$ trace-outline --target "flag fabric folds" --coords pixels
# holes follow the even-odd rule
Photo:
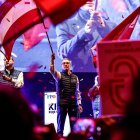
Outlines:
[[[96,45],[91,48],[91,52],[93,60],[93,63],[96,67],[97,63],[97,55],[98,54],[94,55],[97,49],[97,45],[102,42],[104,41],[119,40],[130,39],[132,33],[134,29],[136,24],[138,21],[140,11],[140,7],[139,7],[124,20],[117,26],[108,34]]]
[[[53,0],[55,1],[49,0],[35,0],[35,2],[32,0],[4,0],[0,0],[0,5],[1,3],[0,10],[0,46],[4,46],[3,47],[5,51],[5,55],[9,60],[12,50],[12,49],[16,39],[20,36],[23,35],[23,42],[25,50],[27,50],[31,48],[42,40],[45,36],[46,35],[41,33],[45,33],[48,29],[50,24],[50,20],[47,20],[47,28],[44,29],[44,25],[40,23],[46,18],[44,17],[49,17],[54,24],[56,25],[70,16],[81,6],[85,3],[86,3],[87,0],[79,0],[81,1],[75,0]],[[44,12],[43,17],[41,15],[38,8],[44,9],[42,11]],[[36,6],[40,5],[39,6],[39,8]]]
[[[35,38],[35,33],[37,36],[38,30],[37,32],[37,28],[40,28],[39,24],[37,27],[33,26],[37,24],[38,24],[42,21],[42,18],[39,13],[35,3],[31,0],[6,0],[0,7],[0,42],[4,48],[6,57],[9,58],[11,54],[12,49],[16,39],[24,33],[25,33],[24,40],[26,42],[25,45],[26,48],[24,49],[28,49],[34,46],[30,46],[33,45],[38,44],[39,40],[38,38],[37,42],[32,43],[27,46],[28,39],[31,41],[28,37],[26,38],[28,31],[26,30],[30,29],[29,33],[30,32],[31,33],[35,32],[34,36]],[[43,29],[43,25],[40,26],[42,26],[41,28]],[[36,31],[32,31],[35,29],[36,29]],[[29,28],[34,27],[31,29]],[[24,32],[27,31],[26,33]],[[37,40],[32,40],[35,41]],[[42,39],[41,37],[40,39]],[[24,42],[23,43],[24,45]]]
[[[129,39],[134,29],[139,17],[140,11],[140,7],[139,7],[124,20],[117,26],[108,34],[100,41],[116,40],[121,39],[119,40],[125,39]]]
[[[76,12],[76,10],[78,10],[82,5],[86,3],[87,0],[52,0],[54,1],[50,0],[35,0],[35,1],[40,8],[41,9],[42,9],[46,16],[49,16],[53,24],[55,24],[55,25],[61,22]]]
[[[51,24],[51,22],[49,18],[45,18],[47,19],[44,19],[44,24],[42,23],[37,24],[32,27],[27,31],[23,34],[23,42],[22,42],[24,46],[24,50],[26,51],[30,49],[36,45],[45,37],[46,37],[46,34],[49,29],[49,28]]]

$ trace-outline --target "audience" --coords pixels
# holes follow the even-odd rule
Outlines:
[[[16,88],[5,85],[0,85],[0,118],[1,136],[5,140],[13,139],[16,140],[63,140],[70,140],[75,139],[88,140],[90,136],[92,136],[94,140],[122,140],[139,139],[140,137],[140,133],[139,135],[140,129],[139,130],[140,122],[139,120],[140,116],[140,104],[139,100],[140,96],[140,72],[136,79],[135,77],[133,84],[132,85],[132,96],[129,101],[126,105],[126,108],[124,116],[117,116],[113,117],[107,116],[101,116],[98,118],[90,119],[86,119],[90,121],[93,120],[93,131],[90,131],[91,125],[86,124],[86,130],[85,128],[82,132],[82,126],[84,119],[78,124],[82,124],[78,126],[80,126],[81,130],[78,132],[74,130],[66,137],[64,138],[59,137],[55,131],[54,125],[53,124],[47,125],[40,124],[38,114],[31,109],[30,105],[22,95],[19,90],[16,89]]]
[[[138,75],[134,80],[134,81],[132,85],[132,92],[131,90],[132,95],[131,98],[126,106],[125,115],[124,119],[121,124],[112,135],[111,140],[130,140],[134,139],[135,140],[139,140],[140,138],[140,126],[139,128],[140,124],[140,71]]]
[[[23,98],[22,94],[19,93],[19,90],[16,90],[15,88],[5,85],[0,85],[0,117],[1,137],[5,140],[11,139],[16,140],[32,140],[34,139],[33,130],[35,123],[35,118],[32,111],[29,106],[25,99]]]
[[[30,106],[30,105],[22,95],[20,91],[13,87],[6,85],[1,85],[0,83],[0,122],[1,132],[0,130],[1,138],[3,138],[5,140],[11,140],[9,139],[18,140],[58,140],[58,136],[56,135],[55,134],[54,128],[51,124],[47,126],[40,124],[40,122],[38,119],[38,115],[34,112]]]

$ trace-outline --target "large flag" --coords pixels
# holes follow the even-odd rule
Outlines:
[[[44,11],[45,15],[50,17],[54,25],[55,23],[55,25],[61,22],[76,12],[76,10],[78,10],[82,5],[86,3],[86,1],[89,1],[87,0],[34,0],[40,8]]]
[[[42,16],[40,16],[39,10],[33,0],[0,0],[0,4],[1,2],[2,4],[0,7],[0,43],[3,47],[5,51],[6,58],[10,58],[11,52],[16,39],[24,33],[24,40],[23,44],[24,44],[26,51],[42,39],[44,36],[39,37],[41,38],[32,39],[30,35],[34,33],[34,35],[38,33],[38,30],[36,30],[37,27],[32,27],[35,25],[41,22],[42,22]],[[45,15],[44,15],[43,19],[46,17],[50,17],[53,23],[56,24],[64,20],[75,12],[80,6],[84,4],[87,0],[79,0],[81,1],[75,0],[53,0],[55,1],[49,0],[36,0],[37,4],[42,8],[43,7]],[[35,30],[34,31],[30,29],[31,27]],[[43,25],[41,28],[39,25],[39,28],[43,29]],[[26,32],[29,28],[30,30],[31,31]],[[30,42],[31,40],[37,42]]]
[[[38,8],[37,8],[35,3],[31,0],[6,0],[5,2],[1,1],[2,5],[0,7],[0,41],[1,45],[4,48],[6,57],[9,58],[11,54],[12,49],[16,39],[24,33],[24,40],[23,44],[25,45],[25,49],[28,49],[32,47],[32,45],[34,45],[38,43],[44,36],[40,37],[40,39],[34,39],[38,37],[37,34],[38,33],[42,31],[44,26],[43,25],[35,27],[34,25],[38,24],[42,22],[42,18],[40,15]],[[27,43],[30,42],[32,37],[31,36],[32,34],[34,37],[35,38],[31,40],[37,42]],[[38,28],[42,29],[38,31]],[[30,39],[29,37],[29,33],[30,32]],[[33,27],[32,29],[29,28]],[[31,29],[28,31],[26,30]],[[25,31],[26,31],[28,32],[25,33]],[[45,28],[48,29],[48,28],[49,27]],[[35,29],[36,31],[33,30]],[[45,30],[44,31],[45,33]]]
[[[121,40],[126,39],[130,39],[132,33],[134,29],[136,24],[138,21],[138,20],[140,13],[140,7],[139,7],[124,20],[117,26],[108,34],[100,41],[119,40],[117,39]]]
[[[51,24],[51,22],[49,18],[47,18],[43,20],[44,24],[42,23],[37,24],[32,27],[27,31],[23,34],[23,42],[22,42],[24,46],[24,50],[26,51],[30,49],[40,42],[45,36],[46,38],[46,33],[47,33]]]
[[[140,13],[140,7],[139,7],[124,20],[117,26],[108,34],[96,45],[91,48],[92,55],[93,61],[93,63],[96,67],[97,61],[97,51],[96,53],[97,46],[99,43],[104,41],[119,40],[130,39],[132,33],[138,20]]]

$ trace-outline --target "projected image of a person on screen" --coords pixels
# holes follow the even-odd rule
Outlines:
[[[57,47],[58,55],[61,59],[65,58],[69,58],[72,62],[72,71],[75,72],[96,72],[96,69],[92,61],[91,48],[95,45],[106,35],[115,27],[115,24],[103,18],[101,12],[100,12],[96,10],[97,4],[98,3],[94,0],[90,0],[78,10],[75,14],[75,15],[56,26],[57,43]],[[95,50],[95,54],[96,56],[96,52]]]

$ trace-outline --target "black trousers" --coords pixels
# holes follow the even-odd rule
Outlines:
[[[70,123],[70,127],[72,131],[74,124],[75,121],[73,121],[73,117],[74,119],[78,118],[79,114],[78,116],[79,112],[78,111],[78,106],[74,105],[60,105],[62,106],[57,106],[57,133],[63,135],[64,127],[67,114],[67,112],[69,117]]]

